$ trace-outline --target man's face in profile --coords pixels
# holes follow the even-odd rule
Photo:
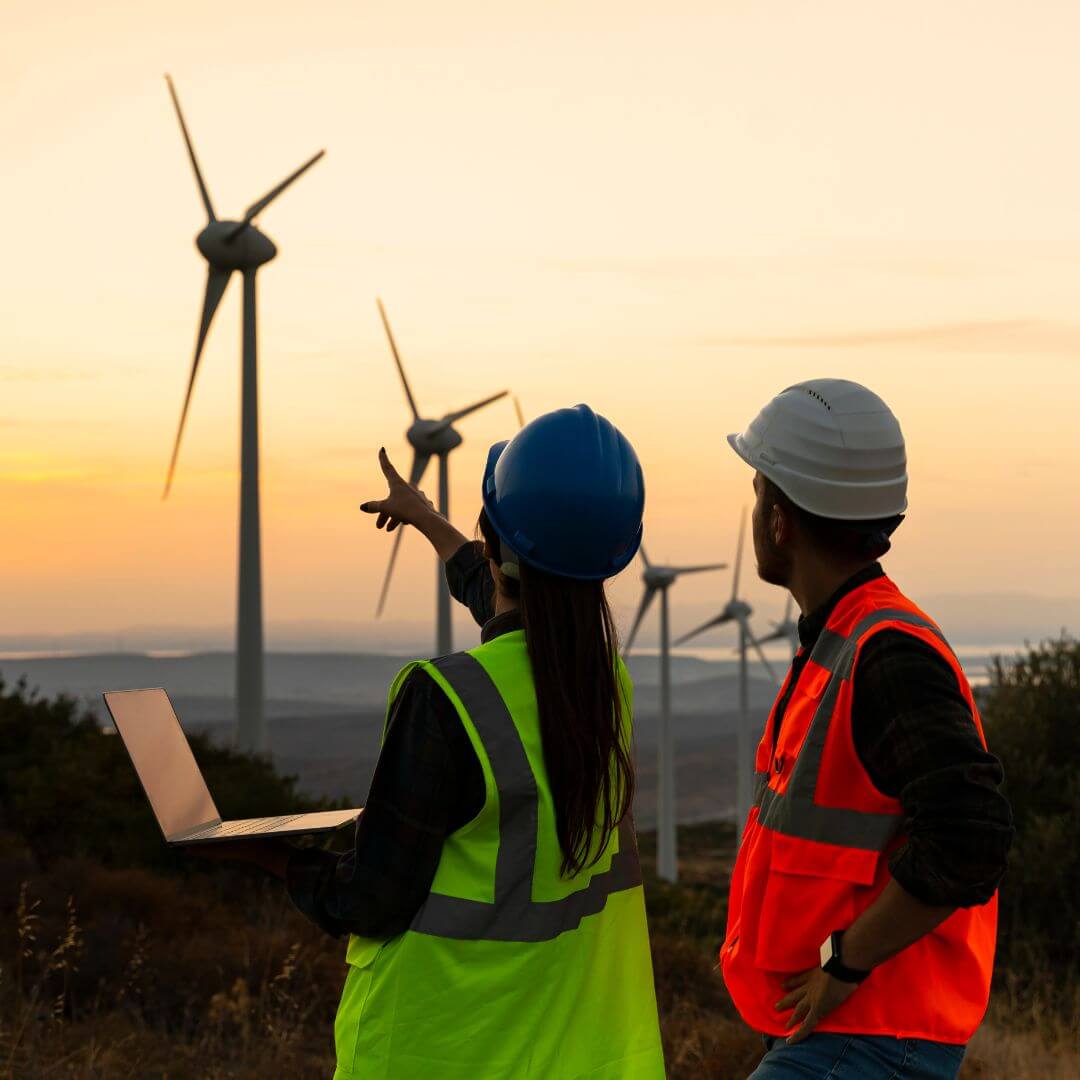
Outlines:
[[[758,576],[767,583],[784,587],[789,585],[792,563],[789,547],[780,547],[776,540],[777,525],[785,535],[790,535],[790,525],[782,508],[768,500],[763,478],[759,472],[755,472],[753,482],[755,501],[752,517],[752,532]]]

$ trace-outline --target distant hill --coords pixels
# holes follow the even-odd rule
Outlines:
[[[1041,595],[1001,590],[997,592],[917,594],[915,599],[939,621],[954,641],[972,645],[988,645],[1003,642],[1037,641],[1056,634],[1062,627],[1080,631],[1080,595]],[[432,634],[430,622],[389,618],[378,621],[292,620],[267,624],[267,642],[273,650],[283,652],[357,653],[419,655],[431,648]],[[235,637],[230,626],[141,626],[118,627],[107,631],[20,634],[0,632],[0,652],[56,651],[109,652],[159,650],[230,651]],[[690,596],[680,600],[680,617],[688,628],[715,614],[714,605]],[[642,647],[656,647],[656,621],[645,620],[639,642]],[[475,643],[476,629],[458,622],[460,644]],[[762,607],[761,618],[776,618],[783,604],[775,597],[776,608]],[[630,607],[621,625],[624,633],[635,608]]]
[[[361,805],[365,799],[378,752],[387,688],[404,661],[402,656],[349,652],[271,652],[266,663],[267,746],[278,769],[299,776],[299,787],[310,795],[343,798]],[[208,730],[217,741],[231,742],[234,734],[233,655],[227,652],[209,652],[183,656],[148,656],[134,652],[0,661],[0,675],[10,683],[23,676],[46,697],[63,692],[80,699],[105,724],[108,720],[101,698],[102,690],[162,686],[168,690],[181,720],[189,731]],[[736,660],[675,656],[672,663],[673,703],[680,819],[686,821],[725,817],[732,807],[734,738],[737,728],[738,677]],[[634,655],[628,661],[635,684],[635,712],[639,778],[638,818],[645,826],[655,821],[655,754],[658,733],[659,665],[657,655]],[[750,668],[750,703],[756,731],[761,730],[777,689],[755,661]]]
[[[1080,596],[1039,596],[1020,593],[1001,592],[973,594],[941,594],[919,598],[920,605],[937,620],[951,640],[969,645],[991,645],[1003,642],[1039,642],[1049,637],[1056,637],[1063,628],[1074,633],[1080,632]]]
[[[0,660],[0,672],[10,681],[21,675],[47,695],[63,692],[86,699],[89,706],[102,716],[100,696],[103,690],[163,686],[174,696],[231,698],[234,691],[234,657],[226,651],[175,657],[156,657],[135,653],[122,653],[36,659]],[[347,708],[384,705],[389,684],[404,662],[402,657],[359,653],[271,653],[266,660],[266,696],[269,702],[283,701],[295,703],[292,711],[304,712],[315,706],[320,713],[327,704]]]

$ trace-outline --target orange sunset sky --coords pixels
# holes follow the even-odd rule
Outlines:
[[[898,412],[909,443],[911,509],[888,566],[913,595],[1011,592],[1080,597],[1080,144],[1074,120],[1080,111],[1080,7],[1068,2],[713,2],[374,3],[0,3],[0,138],[6,218],[0,260],[0,637],[119,630],[135,626],[230,627],[235,616],[240,287],[231,283],[204,356],[171,498],[159,498],[190,364],[206,266],[192,244],[204,216],[162,75],[172,73],[218,214],[232,217],[322,146],[328,155],[258,219],[281,252],[260,274],[264,591],[268,627],[301,619],[358,625],[371,639],[432,621],[433,565],[417,536],[407,536],[385,625],[371,621],[389,544],[356,507],[382,491],[374,456],[380,443],[405,467],[407,409],[376,314],[374,296],[383,296],[422,410],[437,415],[505,387],[518,393],[527,415],[585,400],[629,433],[646,467],[649,553],[670,561],[730,560],[751,474],[722,442],[778,390],[804,377],[831,375],[867,382]],[[462,422],[466,443],[452,458],[452,518],[471,533],[486,446],[517,428],[506,400]],[[675,630],[685,629],[725,601],[729,574],[676,588]],[[749,598],[774,619],[783,599],[748,575]],[[631,574],[613,586],[619,614],[631,615],[639,584]]]

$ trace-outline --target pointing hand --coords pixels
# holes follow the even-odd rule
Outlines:
[[[397,472],[383,447],[379,452],[379,463],[388,485],[388,494],[384,499],[368,501],[361,504],[360,509],[367,514],[377,514],[376,527],[391,532],[403,524],[415,525],[426,517],[436,513],[433,504],[419,488],[410,484]]]

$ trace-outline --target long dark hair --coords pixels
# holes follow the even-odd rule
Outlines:
[[[555,807],[564,876],[572,876],[595,864],[633,803],[634,771],[624,723],[627,707],[616,673],[618,639],[602,581],[579,581],[547,574],[521,563],[519,581],[503,575],[500,586],[506,594],[518,600],[535,683],[544,758]],[[500,562],[501,542],[485,512],[478,522],[488,556]],[[597,847],[592,844],[595,829],[600,833]]]

